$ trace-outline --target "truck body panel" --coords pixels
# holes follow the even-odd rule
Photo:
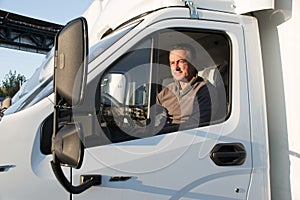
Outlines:
[[[300,112],[299,102],[299,92],[297,88],[299,81],[298,77],[300,73],[298,66],[297,52],[299,51],[300,39],[295,35],[299,30],[299,1],[285,1],[287,2],[276,1],[274,10],[254,13],[259,22],[259,33],[261,38],[262,54],[264,69],[265,90],[268,121],[268,133],[270,148],[270,166],[271,186],[272,198],[277,199],[299,199],[300,195],[298,188],[299,178],[299,173],[297,169],[299,168],[299,147],[296,142],[300,140],[298,132],[299,128],[299,118],[296,114]]]
[[[1,199],[51,199],[55,198],[60,199],[64,199],[68,198],[68,194],[58,185],[49,165],[50,157],[42,154],[39,148],[40,138],[39,129],[42,122],[52,111],[53,103],[47,98],[44,99],[32,107],[10,115],[5,116],[1,123],[1,166],[7,165],[12,167],[3,172],[1,170],[1,179],[0,184],[2,189],[0,195]]]

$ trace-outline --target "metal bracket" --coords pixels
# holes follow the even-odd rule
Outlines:
[[[199,18],[197,10],[197,7],[193,1],[189,0],[183,0],[186,6],[188,6],[190,11],[190,15],[192,19],[197,19]]]

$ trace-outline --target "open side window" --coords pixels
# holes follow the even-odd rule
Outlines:
[[[111,65],[102,75],[98,84],[98,88],[96,100],[96,105],[101,107],[98,116],[98,121],[101,128],[111,142],[119,142],[173,132],[179,130],[184,130],[222,122],[228,117],[230,109],[230,42],[226,34],[222,32],[198,30],[180,29],[166,29],[150,35]],[[157,104],[157,96],[162,90],[170,85],[174,80],[170,71],[169,60],[169,51],[170,47],[178,43],[188,43],[194,47],[196,54],[196,68],[199,76],[206,84],[211,100],[210,104],[211,108],[211,116],[208,123],[203,123],[195,122],[185,125],[168,123],[168,113],[163,106]],[[200,117],[201,113],[193,108],[193,113],[195,118]],[[185,109],[184,105],[178,109]]]

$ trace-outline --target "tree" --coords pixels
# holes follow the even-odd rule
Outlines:
[[[0,96],[6,97],[7,96],[13,97],[18,91],[23,83],[26,81],[26,77],[24,75],[16,74],[16,71],[14,71],[14,73],[10,70],[8,74],[6,74],[4,79],[2,82],[2,86],[0,89]]]

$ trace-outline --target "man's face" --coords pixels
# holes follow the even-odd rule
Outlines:
[[[179,81],[188,82],[193,76],[193,70],[191,66],[190,68],[188,62],[191,62],[191,57],[189,52],[185,50],[177,49],[170,51],[169,58],[171,70],[171,72],[175,80]]]

